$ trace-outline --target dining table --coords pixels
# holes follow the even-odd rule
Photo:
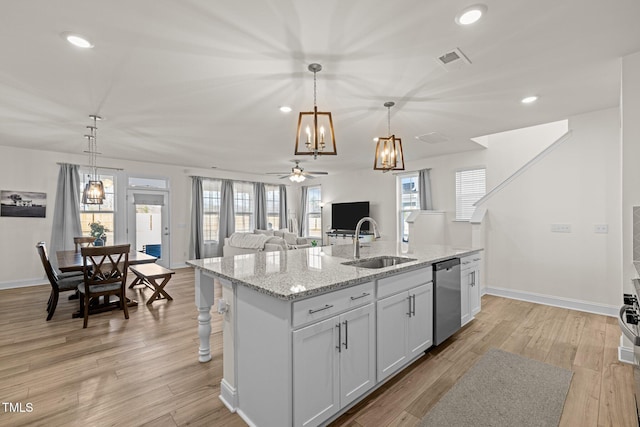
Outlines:
[[[83,271],[83,258],[80,251],[76,252],[75,250],[67,250],[63,251],[57,251],[56,255],[58,263],[58,267],[61,272],[79,271]],[[143,264],[148,263],[154,263],[157,261],[157,257],[141,252],[132,249],[129,253],[129,265]]]
[[[56,251],[56,256],[58,263],[58,267],[61,272],[79,271],[83,271],[84,263],[81,251],[70,250]],[[146,264],[155,263],[158,258],[150,255],[143,252],[139,252],[132,249],[129,253],[129,265]],[[118,307],[117,302],[108,301],[108,297],[104,297],[106,300],[98,306],[91,309],[92,313],[112,310]],[[127,306],[133,307],[138,305],[137,301],[127,297]],[[72,314],[72,317],[83,317],[79,311]],[[77,299],[77,294],[69,297],[69,299]]]

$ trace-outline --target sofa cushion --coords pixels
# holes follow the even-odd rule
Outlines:
[[[254,229],[253,232],[255,234],[261,234],[267,236],[274,236],[274,230],[270,230]]]
[[[265,245],[269,244],[274,245],[276,245],[282,248],[281,250],[285,250],[288,248],[286,242],[283,238],[279,237],[273,236],[271,237],[270,237],[266,240]]]

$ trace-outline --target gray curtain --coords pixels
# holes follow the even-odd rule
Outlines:
[[[199,259],[204,258],[204,241],[203,218],[204,211],[203,200],[203,178],[194,176],[192,179],[192,187],[191,226],[190,248],[189,259]]]
[[[308,187],[302,185],[301,190],[301,205],[299,223],[299,236],[303,236],[306,231],[307,225],[307,213]]]
[[[233,189],[233,181],[229,180],[222,180],[221,185],[221,194],[219,224],[218,246],[217,250],[218,256],[222,256],[224,240],[225,238],[230,236],[235,230],[234,194]]]
[[[423,169],[419,171],[418,178],[419,200],[421,210],[434,210],[433,206],[431,188],[430,169]]]
[[[254,185],[255,214],[255,228],[265,230],[267,229],[267,211],[266,192],[264,183],[256,182]]]
[[[53,218],[53,226],[50,244],[50,253],[54,255],[56,251],[65,250],[73,250],[74,246],[73,237],[82,236],[80,217],[80,185],[79,166],[70,164],[61,164],[58,177],[57,188]],[[55,268],[57,268],[57,263],[56,256],[50,256],[51,261]]]
[[[279,219],[280,229],[287,228],[288,226],[288,218],[287,197],[287,193],[286,186],[282,183],[279,187]]]

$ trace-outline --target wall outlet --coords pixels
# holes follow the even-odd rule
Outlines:
[[[551,232],[564,233],[571,233],[571,224],[551,224]]]
[[[595,225],[594,226],[594,233],[601,233],[605,234],[608,233],[608,224],[597,224]]]

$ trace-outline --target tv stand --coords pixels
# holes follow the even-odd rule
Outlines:
[[[329,245],[333,245],[352,244],[355,234],[355,230],[331,230],[326,233]],[[359,235],[360,242],[369,242],[374,240],[374,236],[372,232],[366,231],[361,231]]]

